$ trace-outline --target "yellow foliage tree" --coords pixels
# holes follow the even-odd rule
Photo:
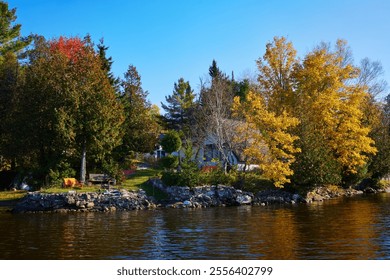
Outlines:
[[[343,169],[345,174],[356,174],[357,170],[366,164],[368,159],[367,154],[375,154],[374,141],[369,137],[370,127],[364,125],[364,116],[363,109],[368,97],[367,88],[351,81],[359,75],[359,69],[345,61],[344,51],[346,47],[346,41],[339,40],[333,53],[327,46],[319,47],[306,56],[301,66],[294,73],[297,87],[295,92],[299,101],[293,110],[303,125],[310,125],[311,129],[310,133],[315,133],[321,135]]]
[[[243,149],[244,155],[248,158],[251,163],[258,164],[264,176],[273,181],[276,187],[283,187],[284,184],[290,182],[289,176],[293,174],[290,166],[295,160],[294,154],[300,151],[294,145],[294,141],[299,138],[290,134],[287,129],[294,127],[299,123],[298,119],[291,117],[290,118],[284,110],[278,117],[274,112],[269,111],[262,95],[251,92],[249,92],[245,101],[240,101],[240,97],[235,97],[233,105],[233,112],[234,116],[244,119],[244,123],[237,127],[237,134],[236,141],[250,143],[247,147]]]
[[[235,102],[236,110],[241,110],[248,125],[253,127],[247,128],[248,133],[252,141],[246,151],[261,162],[267,162],[272,168],[263,169],[269,178],[278,178],[273,172],[279,172],[286,178],[294,172],[298,175],[293,177],[296,183],[311,184],[341,183],[342,179],[359,172],[367,163],[370,155],[375,154],[374,142],[369,136],[371,128],[365,110],[369,95],[369,88],[358,80],[360,69],[352,65],[351,53],[345,41],[338,40],[333,51],[328,44],[321,44],[308,54],[301,60],[297,58],[295,50],[291,42],[282,37],[275,37],[273,41],[267,44],[265,55],[257,60],[259,89],[259,96],[250,95],[245,106],[238,107],[239,103]],[[296,136],[300,139],[295,143],[296,147],[287,153],[292,156],[300,147],[302,152],[296,155],[296,163],[286,168],[286,160],[289,164],[295,160],[278,153],[273,147],[282,147],[285,140],[292,146]],[[274,134],[268,134],[268,130],[274,132],[271,119],[285,133],[282,138]],[[261,132],[257,141],[253,133],[256,129]],[[266,156],[274,156],[282,161],[276,162],[271,160]],[[283,126],[280,120],[289,120],[283,124],[292,124],[288,127]],[[254,150],[263,151],[266,145],[268,153],[259,153]],[[259,124],[266,125],[259,130]],[[292,134],[286,132],[289,127]]]
[[[261,57],[256,61],[259,71],[258,80],[260,88],[260,92],[264,98],[265,101],[271,110],[280,115],[284,110],[290,115],[294,103],[295,105],[294,85],[292,77],[294,70],[294,66],[298,64],[298,60],[296,57],[296,51],[291,42],[289,42],[283,37],[274,37],[274,42],[266,44],[266,52],[261,60]]]

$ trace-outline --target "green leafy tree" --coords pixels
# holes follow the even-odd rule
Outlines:
[[[22,158],[26,154],[33,158],[41,171],[41,175],[47,174],[48,170],[53,169],[60,165],[62,161],[80,159],[80,181],[84,183],[86,178],[87,154],[89,163],[102,162],[121,141],[121,133],[120,129],[123,121],[123,109],[116,97],[115,92],[101,66],[101,61],[94,51],[92,43],[88,39],[70,38],[59,37],[59,39],[48,41],[41,40],[32,54],[31,63],[27,69],[25,87],[22,95],[19,99],[19,107],[20,113],[19,124],[24,126],[25,137],[20,136],[23,150]]]
[[[373,129],[372,136],[375,142],[378,151],[376,155],[372,157],[368,167],[368,172],[371,178],[376,183],[382,178],[390,174],[390,93],[385,99],[384,103],[379,108],[379,112],[378,121],[375,125]]]
[[[170,172],[174,172],[172,171],[177,168],[179,164],[179,160],[177,156],[172,155],[168,155],[166,156],[161,158],[159,163],[160,163],[161,166],[167,170],[169,170]]]

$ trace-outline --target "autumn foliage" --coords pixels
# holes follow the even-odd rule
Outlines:
[[[79,37],[70,38],[64,37],[62,36],[57,39],[50,42],[50,48],[51,52],[57,52],[65,56],[70,60],[73,62],[77,62],[78,59],[85,54],[85,46],[86,42],[82,41]]]
[[[175,130],[172,150],[167,147],[168,136],[161,143],[167,153],[179,151],[183,140],[186,156],[180,160],[180,166],[165,178],[177,178],[188,185],[199,183],[202,176],[214,184],[229,182],[238,162],[262,180],[273,183],[275,187],[334,185],[353,186],[365,179],[378,180],[390,175],[390,95],[382,102],[375,98],[386,90],[384,81],[376,80],[382,71],[379,61],[371,63],[367,58],[358,66],[354,63],[347,43],[339,39],[334,46],[323,42],[299,58],[292,42],[283,37],[276,37],[266,45],[265,54],[256,61],[258,71],[257,80],[247,79],[238,81],[222,72],[214,59],[209,70],[209,80],[201,83],[198,97],[183,77],[175,83],[172,95],[167,96],[162,106],[166,113],[163,118],[147,98],[148,92],[142,88],[141,77],[135,66],[130,65],[122,81],[111,72],[112,57],[106,57],[107,48],[102,41],[96,47],[90,37],[60,37],[49,41],[40,36],[20,37],[20,24],[15,24],[15,9],[8,10],[8,4],[0,2],[2,14],[0,32],[0,169],[24,170],[34,175],[36,182],[50,183],[60,178],[74,178],[78,172],[82,183],[86,180],[87,167],[114,173],[136,156],[154,151],[162,127]],[[218,162],[218,167],[208,166],[208,155]],[[205,156],[205,146],[209,146],[210,154]],[[249,174],[241,172],[239,181]],[[251,165],[258,167],[255,171],[246,167]],[[34,45],[27,48],[34,37]]]
[[[369,98],[368,88],[356,82],[360,70],[346,60],[346,41],[338,40],[333,51],[328,45],[321,45],[305,56],[303,60],[298,59],[293,45],[284,38],[275,37],[273,42],[268,44],[263,58],[257,61],[259,72],[259,91],[249,93],[244,101],[236,97],[233,109],[236,115],[242,117],[245,124],[237,129],[238,135],[244,135],[241,140],[246,138],[249,145],[244,151],[252,163],[258,164],[264,176],[274,182],[275,186],[282,186],[292,178],[295,183],[316,185],[329,183],[348,184],[346,179],[360,172],[368,163],[370,156],[377,152],[374,141],[370,137],[371,127],[365,120],[364,108]]]
[[[233,111],[235,116],[244,118],[244,124],[237,127],[237,134],[236,141],[242,141],[244,138],[249,144],[244,149],[244,153],[249,159],[251,163],[258,164],[264,176],[274,182],[275,186],[280,187],[290,182],[289,176],[293,175],[293,171],[290,166],[295,160],[294,153],[301,151],[294,144],[298,137],[289,133],[290,129],[298,125],[299,121],[297,118],[289,117],[284,110],[282,114],[278,115],[268,109],[263,97],[259,94],[249,92],[245,101],[241,102],[239,97],[235,97],[233,105]]]

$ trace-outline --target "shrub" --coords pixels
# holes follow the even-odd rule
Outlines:
[[[180,181],[180,177],[179,177],[178,173],[177,173],[173,171],[163,171],[162,174],[161,179],[164,184],[168,186],[178,186]]]
[[[116,162],[112,161],[107,161],[109,162],[104,162],[102,168],[103,166],[103,171],[108,175],[113,178],[119,183],[123,182],[125,179],[125,177],[122,169],[120,165]]]
[[[257,172],[240,172],[239,174],[238,172],[236,179],[234,183],[234,186],[243,190],[253,192],[257,192],[266,189],[274,188],[272,181],[264,178]]]
[[[342,186],[345,188],[352,187],[350,186],[355,186],[362,182],[363,180],[367,178],[367,165],[362,166],[364,167],[357,168],[357,172],[354,174],[352,174],[348,173],[348,174],[343,176],[342,179]]]
[[[49,170],[48,175],[48,181],[49,185],[53,186],[56,185],[61,185],[63,177],[64,178],[72,178],[76,176],[76,172],[67,161],[62,161],[54,168]]]
[[[225,174],[225,172],[220,168],[213,168],[211,169],[207,168],[206,171],[202,171],[200,177],[201,175],[201,180],[200,178],[201,183],[209,185],[219,185],[217,184],[231,185],[235,182],[237,178],[236,173],[232,171],[232,172]]]
[[[164,168],[169,169],[173,169],[177,168],[178,164],[179,164],[179,160],[177,156],[169,155],[165,157],[164,157],[159,160],[159,164]]]
[[[169,153],[175,152],[179,150],[181,150],[180,149],[182,145],[182,141],[181,141],[179,133],[175,131],[172,130],[166,133],[161,141],[161,144],[164,150]]]
[[[390,179],[381,179],[377,184],[377,188],[380,189],[385,189],[390,188]]]
[[[179,185],[182,186],[187,186],[191,188],[196,186],[200,184],[201,182],[201,178],[199,170],[195,169],[182,169],[179,174],[178,172],[179,181]]]

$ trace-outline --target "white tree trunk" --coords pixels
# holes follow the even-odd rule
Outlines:
[[[80,183],[84,184],[86,180],[86,144],[84,141],[83,146],[83,147],[81,159],[80,178]]]

